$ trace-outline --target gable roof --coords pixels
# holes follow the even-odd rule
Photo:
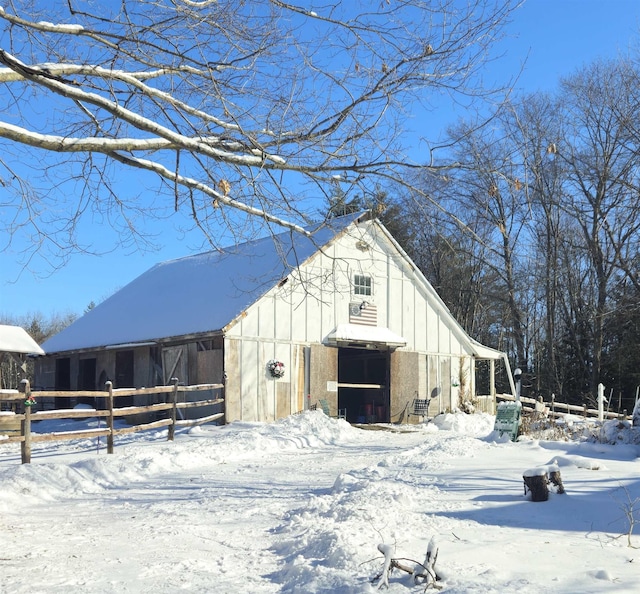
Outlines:
[[[0,353],[42,354],[44,354],[43,350],[31,337],[23,328],[16,326],[4,325],[0,325]]]
[[[412,269],[414,275],[419,279],[423,288],[427,293],[431,304],[435,309],[440,311],[447,319],[451,329],[461,342],[462,344],[466,345],[472,355],[478,359],[495,360],[504,359],[508,365],[505,353],[496,349],[483,345],[471,337],[453,315],[440,296],[418,267],[414,265]],[[413,262],[409,256],[386,228],[384,225],[379,225],[379,230],[394,247],[403,257],[408,262]]]
[[[333,219],[319,227],[308,227],[310,237],[287,231],[281,234],[243,243],[224,250],[208,252],[160,263],[138,277],[43,344],[43,349],[49,353],[154,341],[159,339],[221,330],[286,276],[363,215],[358,213]]]

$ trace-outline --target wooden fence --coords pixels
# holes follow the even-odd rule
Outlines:
[[[224,384],[205,384],[186,386],[180,386],[175,378],[171,385],[136,389],[113,389],[111,382],[106,382],[106,391],[41,391],[31,392],[28,380],[22,380],[19,391],[0,391],[0,401],[21,405],[17,407],[21,412],[0,415],[0,429],[3,424],[10,429],[12,424],[14,430],[7,431],[7,436],[0,443],[21,442],[22,464],[31,462],[31,444],[36,442],[59,441],[107,436],[107,453],[113,454],[115,436],[168,426],[168,440],[173,441],[176,427],[189,427],[215,421],[224,417]],[[35,421],[58,419],[96,418],[106,418],[106,428],[88,429],[50,433],[33,433],[30,424]],[[106,406],[104,410],[94,409],[63,409],[32,412],[32,406],[46,398],[65,398],[74,399],[83,398],[102,399]],[[155,395],[160,396],[166,394],[165,402],[136,406],[115,407],[117,398]],[[142,414],[147,417],[167,411],[163,418],[121,428],[115,429],[115,418]],[[221,404],[222,412],[191,419],[178,419],[178,411],[186,409],[197,409]],[[211,391],[219,390],[222,397],[188,402],[179,400],[180,395],[193,392]]]
[[[573,414],[587,418],[599,418],[599,410],[590,408],[586,404],[580,405],[574,405],[557,402],[553,399],[549,402],[543,402],[534,398],[522,397],[520,399],[522,405],[523,411],[536,412],[543,412],[539,409],[545,409],[547,416],[554,418],[560,417],[566,414]],[[628,411],[616,412],[604,410],[603,415],[604,420],[613,419],[625,419]],[[497,394],[496,399],[506,401],[515,401],[516,399],[513,395],[501,394]]]

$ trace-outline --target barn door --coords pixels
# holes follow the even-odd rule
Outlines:
[[[339,347],[338,352],[338,409],[346,411],[346,417],[349,422],[356,423],[362,423],[389,422],[390,398],[389,387],[390,365],[390,352],[386,350],[375,350]]]
[[[174,377],[178,378],[179,382],[183,384],[188,384],[187,349],[185,344],[180,346],[168,347],[163,348],[162,353],[163,380],[165,385],[169,385]]]

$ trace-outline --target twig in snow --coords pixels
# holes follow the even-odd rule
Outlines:
[[[383,586],[389,588],[389,577],[394,569],[398,569],[412,575],[415,584],[425,583],[425,591],[429,588],[442,589],[441,585],[436,582],[442,578],[436,573],[435,565],[438,554],[438,549],[435,537],[432,537],[429,543],[424,563],[420,563],[414,560],[405,558],[392,558],[392,547],[384,544],[379,544],[377,548],[384,556],[384,562],[382,571],[373,578],[371,582],[377,582],[377,589],[382,589]],[[408,561],[412,565],[407,565]]]

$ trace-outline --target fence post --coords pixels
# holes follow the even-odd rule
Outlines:
[[[168,428],[168,440],[173,442],[175,434],[175,429],[177,418],[177,405],[178,379],[174,377],[170,380],[173,384],[172,398],[171,419],[171,423]]]
[[[19,392],[23,394],[24,398],[24,418],[21,423],[21,435],[23,439],[21,443],[21,460],[22,464],[28,464],[31,460],[31,404],[28,402],[31,397],[31,393],[29,380],[23,379],[20,383],[19,388]]]
[[[604,418],[604,399],[605,401],[604,393],[605,387],[601,382],[598,386],[598,394],[597,398],[598,410],[598,421],[603,422]],[[611,400],[611,395],[610,398]]]
[[[113,388],[111,381],[107,381],[105,385],[107,392],[108,392],[107,401],[108,412],[107,421],[109,432],[107,436],[107,454],[114,454],[114,411]]]

